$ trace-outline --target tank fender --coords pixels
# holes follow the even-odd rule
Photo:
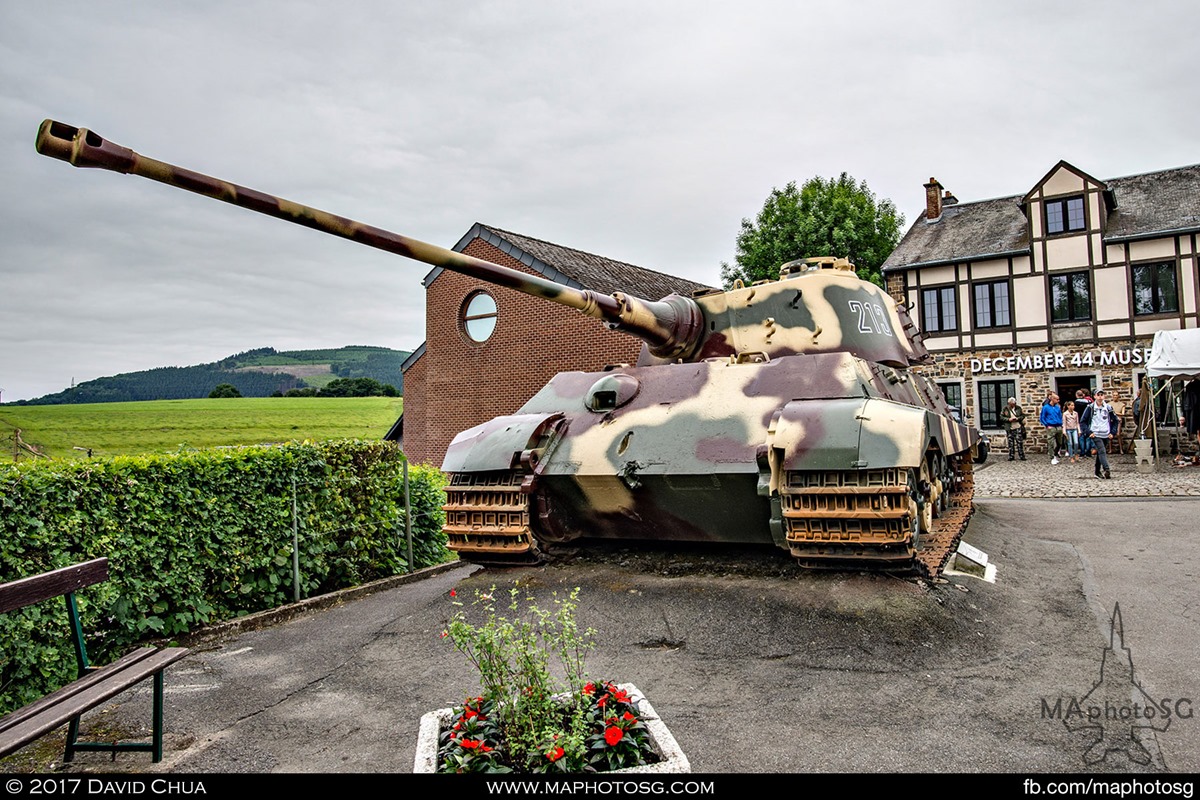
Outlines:
[[[563,413],[533,413],[499,417],[461,432],[455,436],[448,448],[441,468],[443,472],[457,473],[517,469],[536,469],[542,450],[548,446],[544,438],[558,430],[564,419]]]
[[[926,409],[877,398],[839,398],[794,401],[784,405],[774,423],[774,431],[767,446],[777,454],[771,467],[784,470],[842,470],[872,468],[919,466],[931,440]]]

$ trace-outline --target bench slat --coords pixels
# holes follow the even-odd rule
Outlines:
[[[9,611],[64,595],[82,588],[107,580],[109,573],[107,557],[62,568],[38,575],[0,584],[0,613]]]
[[[36,702],[0,719],[0,756],[9,754],[37,738],[65,724],[78,715],[100,704],[158,672],[186,655],[188,648],[173,647],[160,650],[143,648],[66,686]]]

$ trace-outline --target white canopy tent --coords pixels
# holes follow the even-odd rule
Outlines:
[[[1163,386],[1154,394],[1155,399],[1165,390],[1169,390],[1167,404],[1177,416],[1179,395],[1176,379],[1200,380],[1200,329],[1171,330],[1155,332],[1150,358],[1147,364],[1147,376],[1165,379]],[[1153,440],[1157,443],[1157,414],[1150,413],[1150,418]]]
[[[1151,356],[1147,366],[1147,373],[1153,377],[1171,377],[1200,378],[1200,329],[1187,329],[1172,331],[1159,331],[1154,334]]]

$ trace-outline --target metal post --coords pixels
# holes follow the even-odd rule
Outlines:
[[[403,463],[403,485],[405,508],[405,524],[407,544],[408,562],[408,572],[414,572],[413,557],[413,546],[411,516],[411,509],[409,485],[409,474],[407,457]]]
[[[299,557],[298,524],[297,499],[297,492],[295,475],[292,479],[292,533],[293,555],[293,599],[297,604],[300,600],[300,580]]]

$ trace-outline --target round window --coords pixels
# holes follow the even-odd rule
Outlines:
[[[462,307],[462,322],[464,331],[471,340],[477,342],[483,342],[489,339],[494,332],[497,318],[497,306],[493,297],[485,292],[476,292],[468,297]]]

